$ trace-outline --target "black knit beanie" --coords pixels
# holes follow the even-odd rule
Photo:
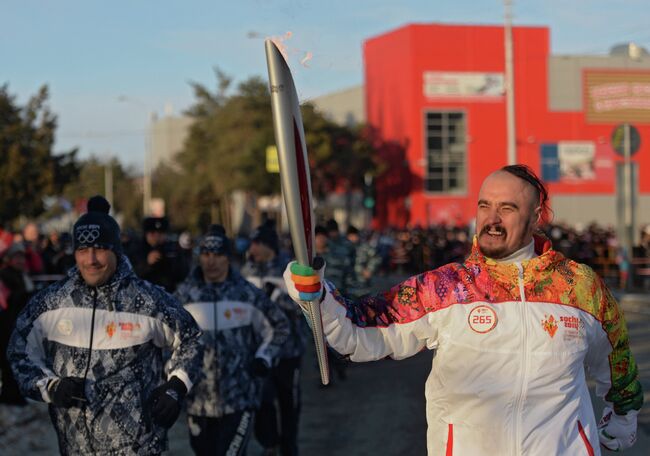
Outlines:
[[[213,224],[208,229],[201,241],[199,247],[201,253],[206,253],[208,252],[223,255],[229,255],[231,251],[230,243],[226,235],[224,227],[217,224]]]
[[[104,197],[98,195],[90,198],[87,204],[87,212],[80,217],[75,224],[73,230],[73,235],[74,249],[76,250],[82,247],[93,247],[109,249],[119,256],[122,252],[122,248],[120,238],[120,228],[116,221],[109,215],[110,205]]]
[[[169,228],[169,220],[165,217],[146,217],[143,221],[143,232],[147,233],[148,232],[167,232]]]
[[[274,227],[274,223],[271,219],[263,224],[254,231],[251,236],[251,242],[258,242],[265,245],[278,254],[279,246],[278,236]]]

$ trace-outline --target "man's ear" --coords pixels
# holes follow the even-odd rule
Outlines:
[[[534,226],[538,228],[540,224],[542,219],[542,208],[541,206],[537,206],[534,210],[533,221],[534,219]]]

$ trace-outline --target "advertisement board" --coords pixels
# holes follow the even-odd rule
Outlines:
[[[584,110],[587,123],[604,123],[633,122],[637,123],[650,122],[650,71],[630,71],[584,70]]]
[[[545,143],[540,145],[540,152],[542,179],[547,182],[557,182],[575,184],[591,182],[612,182],[614,178],[614,161],[611,147],[606,144],[597,144],[591,141],[562,141],[555,143]]]
[[[426,71],[423,74],[423,95],[428,98],[462,98],[466,97],[477,98],[494,98],[501,99],[504,95],[504,75],[500,73],[466,72],[448,72]]]

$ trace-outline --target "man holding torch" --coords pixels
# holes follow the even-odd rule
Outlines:
[[[331,347],[355,361],[408,358],[427,348],[436,352],[425,389],[428,427],[427,437],[428,455],[496,455],[507,454],[600,455],[600,445],[615,452],[631,447],[636,439],[637,416],[644,400],[636,364],[630,350],[624,314],[601,279],[587,266],[567,259],[536,231],[547,209],[547,188],[527,166],[515,165],[501,168],[485,178],[477,199],[477,231],[469,257],[463,263],[452,263],[407,279],[385,293],[352,301],[343,296],[324,277],[325,267],[309,268],[292,261],[283,273],[289,294],[299,305],[316,300],[320,305],[324,334]],[[596,392],[607,404],[597,425],[586,381],[586,373],[596,382]]]

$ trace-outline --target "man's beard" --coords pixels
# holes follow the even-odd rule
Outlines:
[[[504,239],[507,237],[508,233],[504,227],[500,225],[487,225],[481,229],[479,236],[479,247],[484,256],[493,259],[499,260],[508,257],[516,251],[523,247],[523,245],[518,246],[512,251],[508,251],[508,247],[504,244],[494,247],[482,246],[480,242],[482,236],[491,236],[487,233],[491,230],[501,232]],[[527,220],[524,229],[523,233],[528,233],[532,222],[531,220]]]
[[[487,233],[492,230],[495,231],[499,231],[504,238],[507,236],[507,232],[504,227],[497,225],[486,225],[479,234],[479,246],[482,253],[487,257],[494,259],[500,259],[506,256],[506,246],[504,245],[494,247],[490,247],[482,245],[480,241],[483,236],[487,236],[489,238],[491,235]]]

